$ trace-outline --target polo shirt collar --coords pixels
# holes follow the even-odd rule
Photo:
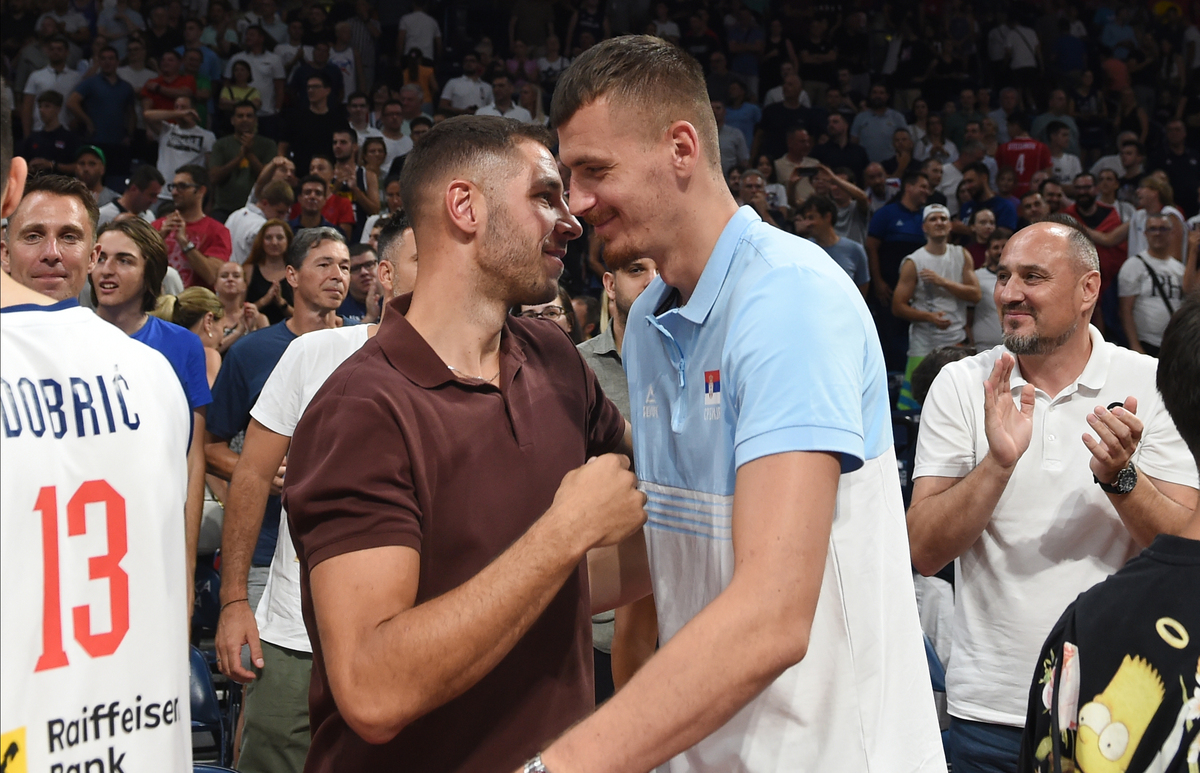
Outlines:
[[[1071,386],[1061,392],[1055,399],[1074,392],[1080,387],[1095,391],[1100,390],[1106,382],[1113,350],[1108,346],[1096,327],[1089,325],[1089,332],[1092,348],[1087,364]],[[1027,382],[1020,371],[1019,357],[1010,378],[1011,391],[1019,391]]]
[[[450,383],[470,389],[496,389],[494,385],[484,382],[477,384],[466,382],[455,375],[404,316],[411,306],[412,293],[396,298],[389,302],[387,315],[375,335],[383,353],[393,368],[422,388],[431,389]],[[505,392],[525,359],[524,351],[514,342],[510,321],[506,319],[501,335],[500,347],[501,383]]]
[[[746,205],[739,208],[724,228],[709,258],[693,293],[687,304],[679,309],[679,314],[684,318],[696,324],[703,324],[714,305],[728,274],[737,247],[747,229],[762,220],[751,206]]]
[[[246,209],[251,213],[265,218],[265,213],[253,202],[247,202]]]
[[[592,339],[591,347],[594,354],[602,356],[607,355],[616,355],[619,357],[617,350],[613,333],[613,326],[611,322],[599,335]]]

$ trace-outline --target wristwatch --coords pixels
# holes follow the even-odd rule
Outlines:
[[[1098,484],[1103,491],[1110,494],[1125,495],[1133,491],[1137,483],[1137,470],[1131,460],[1126,466],[1119,471],[1112,484],[1107,484],[1102,482],[1093,474],[1094,482]]]
[[[195,244],[189,240],[185,240],[180,243],[180,247],[183,252],[186,253],[196,248]]]
[[[523,769],[523,773],[549,773],[549,772],[542,762],[540,752],[530,760],[526,762]]]

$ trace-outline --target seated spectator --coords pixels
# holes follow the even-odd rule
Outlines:
[[[193,106],[192,97],[180,96],[175,99],[173,110],[145,109],[144,116],[148,128],[159,135],[158,144],[159,150],[157,167],[165,179],[172,179],[179,169],[193,165],[208,168],[211,152],[216,142],[215,134],[199,125],[199,115]],[[164,189],[159,198],[166,200],[171,198],[170,192]]]
[[[217,349],[223,356],[234,343],[250,333],[269,326],[269,320],[255,305],[246,300],[247,286],[244,270],[242,266],[231,261],[222,266],[219,272],[215,292],[224,310],[224,326]]]
[[[391,176],[391,170],[397,160],[403,158],[413,147],[412,138],[404,133],[404,103],[399,100],[390,100],[381,107],[381,120],[380,129],[387,151],[382,167],[386,176]]]
[[[32,132],[25,138],[18,155],[26,159],[30,174],[52,173],[73,176],[75,172],[75,155],[80,141],[78,135],[59,123],[59,117],[63,103],[63,95],[53,90],[46,90],[37,95],[37,110],[43,128]]]
[[[1121,222],[1127,222],[1135,216],[1136,208],[1132,203],[1122,200],[1119,196],[1121,185],[1119,174],[1109,168],[1105,168],[1095,174],[1097,197],[1098,201],[1117,210]]]
[[[910,132],[907,127],[896,129],[893,135],[893,145],[894,155],[880,163],[890,177],[901,177],[908,169],[914,158],[914,152],[915,146]]]
[[[277,180],[265,185],[257,202],[252,202],[231,214],[225,224],[230,233],[232,247],[231,260],[240,265],[246,262],[253,249],[254,244],[264,224],[270,220],[282,220],[286,218],[295,198],[291,187],[286,181]]]
[[[786,227],[788,223],[785,210],[773,208],[769,204],[766,193],[766,181],[762,173],[755,169],[748,169],[741,174],[739,203],[752,207],[761,219],[768,224],[782,229]]]
[[[996,175],[996,194],[1013,205],[1014,213],[1019,204],[1021,199],[1013,194],[1017,178],[1015,170],[1011,167],[998,167]]]
[[[335,172],[333,159],[327,152],[312,156],[309,168],[309,174],[321,179],[326,183],[328,196],[324,201],[320,211],[323,220],[342,230],[348,238],[356,223],[354,209],[349,199],[335,194],[333,189]],[[293,219],[301,216],[303,207],[301,201],[297,199],[289,212],[289,217]],[[300,227],[317,227],[311,224]],[[299,229],[293,224],[294,231]]]
[[[582,342],[582,333],[575,316],[571,297],[568,291],[560,283],[555,299],[544,304],[532,305],[522,305],[518,313],[522,318],[545,320],[557,325],[565,331],[577,345]]]
[[[103,206],[118,198],[119,194],[103,184],[106,170],[106,157],[102,150],[93,145],[84,145],[78,149],[75,159],[75,177],[83,183],[96,199],[97,206]]]
[[[790,58],[778,62],[779,73],[775,82],[777,84],[766,90],[761,102],[764,111],[771,105],[784,101],[784,93],[783,84],[791,75],[797,75],[797,68],[795,63],[790,59],[794,57],[794,52]],[[810,96],[803,89],[803,85],[800,81],[801,90],[798,98],[799,104],[803,107],[812,107]],[[792,42],[785,37],[781,41],[788,51],[792,51]],[[772,29],[778,24],[778,20],[772,20],[771,25]]]
[[[974,271],[980,287],[981,298],[973,304],[969,304],[967,310],[967,324],[966,328],[970,344],[978,351],[983,351],[1003,344],[1003,332],[1001,327],[1000,312],[996,305],[995,294],[1000,257],[1007,242],[1012,235],[1009,229],[995,228],[987,239],[984,264]],[[980,215],[989,211],[982,209]]]
[[[928,118],[926,131],[924,137],[914,146],[913,157],[920,161],[933,158],[944,164],[954,162],[958,157],[958,150],[955,144],[945,137],[943,119],[939,114],[931,113]]]
[[[1040,192],[1032,188],[1021,197],[1018,212],[1018,231],[1031,225],[1045,221],[1050,213],[1047,205]]]
[[[98,225],[103,226],[124,214],[131,214],[151,223],[154,219],[152,208],[157,202],[165,180],[161,173],[155,167],[143,164],[134,170],[124,193],[99,209]]]
[[[755,167],[763,176],[766,183],[766,192],[769,206],[785,212],[789,210],[788,195],[785,186],[778,182],[774,163],[767,155],[759,155]]]
[[[364,147],[367,139],[382,137],[380,131],[370,124],[370,98],[364,93],[359,91],[350,94],[347,99],[346,106],[347,117],[350,127],[356,132],[358,145],[360,149]]]
[[[198,285],[211,288],[221,265],[229,260],[231,249],[229,233],[225,226],[204,214],[203,206],[209,183],[207,168],[197,165],[179,167],[168,187],[175,209],[168,215],[157,219],[152,225],[162,233],[167,247],[169,264],[179,272],[186,288]]]
[[[264,168],[277,154],[277,145],[275,141],[259,133],[257,111],[253,103],[244,100],[232,110],[232,134],[223,137],[215,142],[211,156],[210,175],[214,187],[213,214],[216,219],[224,222],[232,212],[240,209],[251,195],[253,185]],[[248,69],[248,65],[240,61],[235,64],[235,70]]]
[[[1065,197],[1063,186],[1056,180],[1052,178],[1047,178],[1038,185],[1038,191],[1041,195],[1046,205],[1048,215],[1052,215],[1060,213],[1064,208],[1072,202]]]
[[[494,103],[492,87],[481,79],[481,69],[478,57],[475,53],[468,53],[463,57],[462,68],[462,75],[448,80],[441,94],[439,110],[449,115],[474,114],[478,108]]]
[[[871,89],[867,109],[856,116],[850,130],[850,135],[866,152],[871,162],[880,162],[892,155],[892,140],[895,130],[908,125],[903,115],[889,106],[889,92],[884,84],[875,84]],[[831,166],[848,164],[834,164],[828,159],[822,157],[821,162]],[[833,128],[831,124],[830,133],[832,142]]]
[[[1036,658],[1027,667],[1033,669],[1018,770],[1024,773],[1064,770],[1145,769],[1184,771],[1195,767],[1200,729],[1195,710],[1200,700],[1200,666],[1198,660],[1200,616],[1192,594],[1176,590],[1200,586],[1200,510],[1184,515],[1178,528],[1155,535],[1141,553],[1072,601],[1050,631]],[[1167,414],[1165,423],[1174,424],[1187,447],[1189,464],[1200,465],[1200,406],[1194,386],[1200,379],[1197,343],[1200,338],[1200,301],[1188,300],[1166,330],[1156,376],[1157,392],[1143,396],[1144,403],[1160,397]],[[1148,768],[1131,761],[1146,760]]]
[[[532,117],[528,111],[513,102],[514,87],[511,77],[507,74],[501,74],[494,77],[492,81],[493,102],[480,108],[474,114],[479,115],[489,115],[510,118],[525,123],[532,123]]]
[[[271,326],[291,316],[293,302],[293,288],[287,280],[287,253],[292,243],[294,231],[287,223],[273,219],[265,222],[256,236],[249,255],[243,265],[244,277],[244,302],[253,304],[266,318]]]
[[[922,228],[926,237],[925,245],[903,258],[891,304],[893,315],[910,323],[905,378],[897,406],[901,410],[917,410],[921,407],[913,398],[911,386],[912,372],[924,357],[937,348],[962,344],[966,339],[966,304],[979,302],[981,294],[972,259],[961,246],[948,244],[950,232],[950,217],[947,207],[935,204],[924,207]]]
[[[744,167],[750,163],[750,152],[749,147],[742,132],[726,123],[726,111],[725,102],[714,99],[711,103],[718,130],[718,139],[723,173],[728,176],[731,170],[737,167]]]
[[[1138,352],[1158,356],[1164,332],[1171,317],[1181,305],[1185,296],[1183,287],[1184,264],[1170,253],[1172,217],[1161,211],[1145,218],[1144,234],[1147,245],[1145,249],[1132,256],[1122,265],[1118,277],[1119,308],[1122,325],[1130,348]]]
[[[339,105],[343,104],[344,82],[341,69],[330,60],[331,50],[331,42],[321,41],[313,45],[311,59],[302,61],[289,78],[289,86],[294,102],[301,105],[307,103],[311,95],[306,90],[311,79],[315,77],[323,77],[331,91],[328,98],[331,105]]]
[[[960,208],[959,216],[961,223],[954,232],[965,237],[970,235],[969,228],[962,224],[969,223],[975,211],[982,208],[990,209],[996,216],[996,225],[1013,231],[1017,229],[1018,215],[1016,206],[1006,197],[991,189],[987,167],[981,162],[977,162],[963,169],[963,180],[971,194],[971,199]],[[997,178],[1004,174],[1003,169]]]
[[[349,277],[346,296],[337,312],[344,325],[370,324],[378,321],[382,307],[382,294],[377,279],[376,268],[379,262],[375,249],[368,244],[357,243],[349,246],[350,256]]]
[[[809,198],[800,206],[797,219],[803,218],[804,222],[805,235],[812,241],[823,248],[838,265],[844,269],[865,298],[870,285],[870,277],[867,254],[861,244],[839,236],[835,230],[834,224],[838,213],[838,207],[830,197],[817,195]]]
[[[787,193],[787,206],[795,207],[813,194],[812,179],[821,163],[809,155],[812,145],[811,134],[801,125],[791,127],[787,134],[787,152],[774,161],[775,176],[777,180],[784,180]]]
[[[382,180],[387,178],[387,171],[383,166],[387,156],[387,145],[381,136],[370,136],[365,139],[360,146],[360,153],[362,165],[365,169],[375,174],[377,179]]]

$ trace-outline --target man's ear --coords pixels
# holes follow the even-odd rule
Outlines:
[[[393,297],[394,279],[394,268],[390,261],[381,258],[378,263],[377,268],[377,277],[383,290],[382,294],[385,302]]]
[[[697,130],[690,122],[680,120],[672,123],[668,130],[668,135],[672,148],[672,166],[677,176],[684,177],[692,177],[703,162],[700,157],[701,145]]]
[[[474,184],[466,180],[455,179],[446,188],[444,200],[445,209],[453,227],[465,237],[470,238],[482,233],[486,224],[487,208],[482,191]]]
[[[4,195],[0,203],[0,217],[6,218],[12,215],[15,211],[23,195],[24,188],[28,173],[28,168],[25,159],[18,157],[12,157],[8,177],[5,182]]]

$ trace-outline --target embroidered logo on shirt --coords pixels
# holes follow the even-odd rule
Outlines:
[[[654,390],[652,384],[648,387],[643,409],[643,418],[657,418],[658,415],[656,401],[654,394]]]
[[[711,371],[706,371],[704,375],[705,381],[705,386],[704,405],[721,405],[721,394],[720,373],[718,369]]]

